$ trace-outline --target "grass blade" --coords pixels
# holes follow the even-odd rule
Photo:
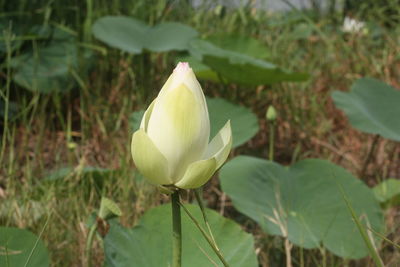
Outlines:
[[[37,238],[37,239],[32,249],[31,250],[29,255],[24,265],[24,267],[27,267],[33,255],[34,251],[35,251],[40,239],[44,232],[44,231],[46,228],[49,222],[51,215],[49,215],[46,221],[44,226],[43,226],[42,230]]]

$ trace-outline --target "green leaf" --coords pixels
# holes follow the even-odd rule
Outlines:
[[[267,58],[269,54],[264,44],[263,44],[258,40],[253,38],[237,35],[220,34],[216,35],[213,35],[206,38],[209,41],[220,48],[223,48],[230,51],[239,53],[257,58]],[[221,82],[218,74],[209,67],[201,62],[202,61],[192,56],[186,56],[184,57],[179,57],[176,59],[176,63],[180,62],[188,62],[194,71],[198,79],[208,80],[215,82]]]
[[[53,40],[48,45],[44,46],[39,45],[37,49],[29,51],[17,57],[12,58],[11,65],[16,71],[13,77],[14,82],[27,89],[33,91],[37,91],[41,93],[62,92],[70,90],[75,84],[75,80],[70,71],[78,68],[78,59],[76,43],[74,36],[57,29],[54,32]],[[85,58],[89,57],[89,53],[85,53]]]
[[[255,86],[265,84],[271,84],[286,81],[303,81],[308,79],[308,75],[303,73],[292,73],[284,70],[273,64],[263,60],[254,58],[250,56],[243,54],[223,49],[216,46],[209,42],[202,40],[191,41],[189,50],[192,56],[196,58],[229,81],[244,85]]]
[[[350,202],[352,207],[362,223],[368,225],[377,232],[382,232],[384,228],[382,211],[371,190],[364,184],[342,168],[324,160],[310,159],[301,161],[288,168],[273,162],[246,156],[240,156],[225,164],[220,173],[220,178],[223,191],[231,198],[235,207],[241,212],[259,223],[264,231],[271,234],[284,236],[286,231],[289,239],[292,243],[305,248],[317,248],[321,244],[334,254],[346,258],[360,258],[368,255],[368,250],[350,214],[339,187],[342,187]]]
[[[137,54],[142,52],[144,49],[155,52],[165,52],[173,50],[186,50],[188,46],[188,42],[197,36],[197,31],[186,25],[175,22],[165,22],[152,27],[139,20],[133,18],[122,16],[106,16],[97,20],[94,24],[92,30],[95,37],[112,47],[120,49],[129,53]]]
[[[270,54],[268,52],[267,48],[260,40],[253,38],[236,34],[217,34],[209,36],[204,40],[206,40],[223,49],[231,51],[250,56],[256,58],[263,59],[268,58]]]
[[[146,40],[144,47],[151,51],[158,52],[165,52],[173,50],[187,50],[189,41],[193,39],[198,35],[197,31],[189,26],[180,23],[174,22],[164,22],[153,27],[145,40]]]
[[[221,98],[207,98],[208,112],[209,112],[211,128],[210,139],[212,139],[225,124],[229,120],[231,120],[232,136],[233,140],[232,147],[236,147],[241,145],[245,143],[249,140],[258,132],[259,128],[258,121],[256,115],[252,113],[249,109],[238,105],[233,104]]]
[[[148,29],[148,26],[143,22],[139,20],[132,18],[121,16],[106,16],[99,19],[93,24],[92,28],[92,32],[96,38],[104,42],[110,46],[114,47],[133,54],[141,53],[143,48],[142,40],[144,37],[145,33]]]
[[[383,181],[374,187],[373,190],[374,193],[379,202],[384,203],[393,199],[396,198],[400,197],[400,180],[394,179],[395,178],[390,178],[388,179]]]
[[[344,111],[348,117],[352,126],[363,132],[374,134],[378,134],[386,138],[391,139],[396,141],[400,141],[400,123],[398,119],[400,116],[400,91],[378,80],[370,78],[363,78],[358,80],[353,84],[350,92],[341,92],[337,91],[333,92],[332,96],[337,107]]]
[[[147,211],[141,219],[138,225],[130,229],[126,228],[115,222],[111,223],[110,231],[104,240],[105,258],[105,266],[132,267],[151,267],[170,266],[172,257],[172,240],[171,205],[163,205]],[[223,255],[231,267],[254,267],[258,266],[257,259],[254,249],[254,241],[252,236],[242,230],[240,226],[230,220],[225,218],[214,211],[207,209],[206,212],[217,243]],[[205,267],[214,266],[213,261],[219,266],[222,266],[219,260],[202,236],[200,232],[186,214],[182,213],[182,234],[183,236],[182,267]],[[185,205],[201,224],[201,225],[206,230],[199,207],[191,205]]]
[[[23,267],[27,261],[33,249],[33,253],[31,257],[27,266],[32,267],[42,267],[49,266],[49,257],[48,252],[42,241],[36,236],[32,233],[26,230],[12,227],[0,227],[0,265],[5,267],[9,266],[16,267]],[[38,240],[37,246],[35,245]]]

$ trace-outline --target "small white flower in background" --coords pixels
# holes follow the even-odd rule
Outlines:
[[[361,21],[359,21],[349,17],[345,17],[342,28],[343,32],[356,33],[360,32],[365,29],[365,23]]]
[[[224,163],[228,156],[232,145],[232,134],[229,120],[209,144],[210,126],[209,116],[205,97],[201,87],[188,63],[179,63],[162,88],[157,97],[147,109],[142,119],[140,129],[133,134],[131,152],[136,166],[143,176],[155,184],[162,185],[170,185],[186,189],[199,187],[206,183],[220,166]]]

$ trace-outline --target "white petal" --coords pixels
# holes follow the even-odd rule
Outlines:
[[[217,162],[215,158],[209,158],[211,159],[196,161],[189,165],[182,179],[175,183],[175,186],[180,188],[187,189],[197,188],[205,184],[212,176],[215,172],[217,168]]]
[[[197,188],[205,184],[212,176],[219,167],[224,163],[228,156],[232,145],[232,137],[231,133],[230,120],[225,125],[213,139],[210,143],[205,154],[205,159],[197,161],[189,165],[182,179],[176,182],[175,186],[185,189]]]
[[[131,149],[132,157],[134,161],[136,166],[145,178],[155,184],[164,185],[171,184],[172,182],[168,175],[168,163],[165,157],[160,152],[148,136],[143,129],[140,129],[134,133],[132,138]]]
[[[207,159],[213,157],[216,159],[217,165],[216,169],[218,169],[226,160],[229,155],[231,149],[232,143],[232,134],[231,130],[230,121],[228,121],[224,126],[212,140],[208,146],[204,156],[203,158]]]

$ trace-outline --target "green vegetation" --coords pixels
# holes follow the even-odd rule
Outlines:
[[[373,266],[381,260],[386,266],[395,266],[399,261],[400,230],[398,202],[400,195],[400,136],[399,105],[400,69],[399,8],[397,0],[385,0],[386,5],[356,8],[347,1],[353,17],[365,21],[362,31],[344,32],[342,28],[343,11],[331,9],[326,14],[319,10],[292,10],[285,13],[270,13],[249,5],[233,9],[220,6],[192,8],[190,1],[147,0],[53,1],[0,0],[0,55],[1,59],[0,78],[0,266],[58,266],[115,266],[164,266],[168,266],[172,246],[170,214],[169,197],[147,182],[135,169],[130,151],[132,133],[138,128],[145,109],[155,97],[178,61],[189,61],[207,97],[213,137],[230,118],[233,132],[233,149],[225,166],[202,189],[205,213],[190,204],[200,199],[191,190],[181,194],[181,201],[196,218],[205,233],[231,266]],[[217,256],[182,208],[183,228],[183,266],[222,266]],[[266,110],[273,105],[277,114],[273,121],[266,120]]]

